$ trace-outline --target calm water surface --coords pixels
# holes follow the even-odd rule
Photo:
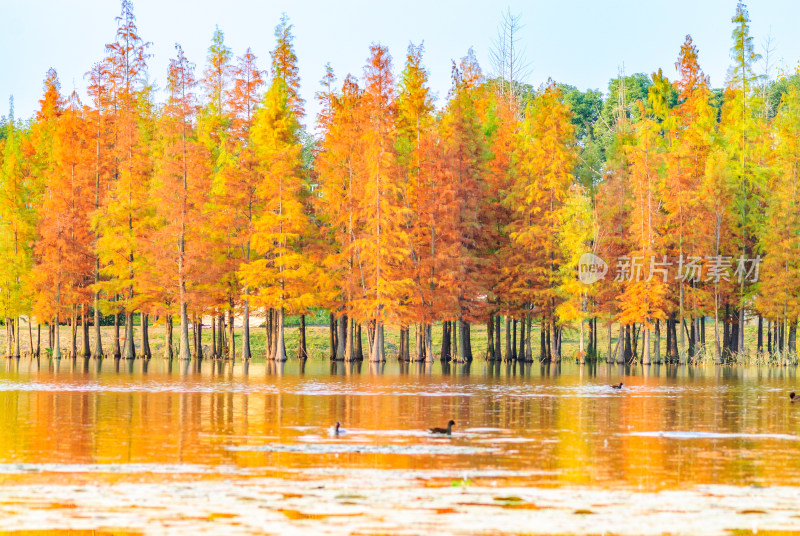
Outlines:
[[[788,391],[799,388],[794,368],[695,368],[654,366],[645,371],[612,365],[491,366],[477,361],[469,367],[388,363],[382,366],[322,362],[250,363],[85,360],[23,360],[0,361],[0,472],[51,469],[80,470],[80,466],[140,464],[153,470],[192,467],[213,473],[246,475],[276,469],[430,469],[511,475],[529,485],[559,486],[576,484],[660,489],[710,483],[745,485],[800,485],[800,404],[788,404]],[[457,422],[452,439],[434,437],[423,431],[429,426],[443,426],[451,418]],[[328,430],[337,419],[349,432],[340,438],[329,437]],[[624,382],[622,391],[611,390],[609,383]]]

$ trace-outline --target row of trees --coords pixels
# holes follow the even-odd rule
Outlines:
[[[307,132],[291,24],[284,16],[276,29],[269,73],[261,71],[251,50],[236,58],[216,30],[200,77],[178,44],[169,66],[166,102],[157,103],[147,70],[148,44],[139,35],[130,1],[123,0],[115,40],[87,74],[89,103],[61,92],[55,71],[48,72],[39,109],[29,123],[6,117],[0,137],[0,248],[6,261],[0,269],[0,301],[9,334],[9,355],[19,355],[20,317],[34,317],[53,326],[68,321],[72,328],[72,354],[78,356],[76,329],[83,326],[83,355],[150,356],[148,329],[152,317],[166,326],[165,357],[202,355],[202,317],[213,318],[213,357],[250,357],[250,315],[265,316],[268,359],[285,360],[284,315],[301,315],[300,357],[306,357],[304,314],[319,307],[331,312],[331,359],[385,361],[385,326],[400,326],[399,359],[472,359],[471,325],[486,324],[488,359],[560,359],[563,329],[578,330],[580,360],[597,355],[600,324],[608,326],[609,356],[661,360],[661,334],[666,331],[666,359],[683,361],[705,353],[706,318],[714,324],[713,354],[718,362],[755,350],[763,353],[765,324],[769,351],[793,353],[800,294],[796,252],[800,251],[797,178],[800,155],[800,93],[795,75],[771,82],[754,75],[755,54],[745,5],[739,4],[734,19],[732,65],[725,91],[713,90],[699,66],[697,49],[688,35],[678,55],[676,82],[658,73],[612,79],[608,97],[551,82],[536,91],[514,79],[514,50],[496,52],[503,63],[499,78],[486,78],[471,51],[452,67],[452,87],[442,108],[434,107],[421,46],[410,46],[397,80],[387,47],[372,44],[362,79],[347,74],[340,86],[328,66],[317,94],[320,111],[313,136]],[[647,278],[619,272],[588,286],[578,278],[578,266],[587,251],[609,261],[639,259],[652,271]],[[751,315],[758,315],[758,348],[746,348],[743,325]],[[102,348],[101,315],[114,315],[114,348]],[[242,349],[234,347],[233,317],[243,317]],[[141,345],[134,345],[134,312],[142,316]],[[442,322],[443,342],[434,349],[432,326]],[[51,330],[55,355],[60,356],[59,330]],[[620,326],[617,348],[611,348],[612,324]],[[178,320],[178,348],[172,349],[173,321]],[[94,348],[89,348],[89,326],[94,326]],[[686,277],[687,265],[704,276]]]

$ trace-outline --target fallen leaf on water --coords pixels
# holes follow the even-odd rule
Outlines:
[[[537,510],[541,508],[535,505],[536,504],[523,502],[521,503],[514,503],[499,505],[503,508],[508,509],[518,509]]]
[[[237,517],[237,514],[225,513],[220,513],[222,512],[218,513],[212,513],[208,515],[208,519],[210,520],[219,519],[229,519]]]
[[[359,513],[344,513],[326,514],[304,513],[297,510],[287,509],[279,509],[278,511],[284,514],[288,518],[294,520],[300,520],[304,519],[311,520],[320,520],[335,517],[353,517],[363,515]]]

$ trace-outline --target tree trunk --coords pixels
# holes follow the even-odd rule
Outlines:
[[[218,333],[217,340],[218,347],[217,354],[220,359],[224,359],[225,355],[225,350],[227,346],[225,339],[225,320],[224,313],[220,313],[217,318]]]
[[[347,315],[342,314],[337,320],[336,325],[337,328],[336,333],[336,349],[335,353],[338,359],[344,359],[346,356],[347,331],[349,324]]]
[[[512,350],[511,343],[511,321],[510,317],[506,314],[505,321],[505,361],[509,361],[513,360]]]
[[[165,328],[164,349],[164,353],[163,355],[164,359],[170,360],[174,358],[173,343],[173,320],[172,315],[168,314],[165,317]],[[187,338],[188,341],[188,335]]]
[[[532,328],[532,317],[530,313],[525,314],[525,355],[524,362],[532,362],[531,332]]]
[[[442,342],[440,356],[441,361],[446,362],[450,361],[451,345],[450,321],[442,321]]]
[[[673,357],[671,351],[671,328],[672,320],[671,315],[666,318],[666,348],[665,359],[668,363],[672,361]]]
[[[678,322],[680,325],[680,337],[679,360],[680,364],[685,364],[687,359],[685,340],[684,319],[684,290],[683,283],[681,281],[679,291],[679,311]]]
[[[494,358],[497,362],[502,360],[501,343],[501,318],[499,314],[494,316],[495,328],[495,337]]]
[[[643,323],[642,328],[644,332],[643,334],[642,359],[642,364],[648,367],[651,363],[650,333],[650,327]]]
[[[82,315],[82,326],[83,358],[91,358],[91,353],[89,336],[89,332],[88,315],[84,313]]]
[[[113,358],[117,359],[121,359],[120,329],[120,313],[115,311],[113,314],[114,323],[113,321],[113,329],[114,337],[113,335],[112,354]]]
[[[307,350],[306,337],[306,319],[305,314],[301,314],[300,317],[299,331],[298,352],[298,359],[304,360],[308,358]]]
[[[217,350],[217,316],[212,313],[211,318],[211,326],[212,346],[211,344],[212,359],[217,359],[220,357]]]
[[[29,344],[30,356],[34,356],[34,349],[32,333],[32,317],[28,315],[28,326],[29,340]]]
[[[270,307],[268,308],[266,313],[265,328],[266,337],[265,341],[266,349],[266,360],[274,360],[274,352],[275,348],[273,339],[275,335],[275,323],[277,320],[277,315],[274,309]]]
[[[517,360],[517,339],[516,335],[517,331],[517,318],[512,319],[512,323],[511,344],[512,344],[511,351],[511,360]]]
[[[336,324],[335,317],[332,311],[329,315],[329,333],[330,353],[329,360],[337,360],[336,347],[337,349],[336,340]]]
[[[231,306],[228,312],[228,332],[227,336],[228,346],[228,359],[235,361],[236,354],[235,353],[235,341],[234,318],[234,312]]]
[[[125,328],[126,334],[124,355],[125,359],[136,359],[136,353],[134,339],[133,312],[126,312],[125,317]]]
[[[424,324],[424,332],[425,356],[425,362],[433,362],[435,355],[432,339],[432,325],[428,323],[429,324]]]
[[[119,359],[122,355],[120,341],[120,313],[115,311],[114,316],[114,346],[113,355],[115,359]]]
[[[486,360],[490,361],[494,361],[494,340],[495,336],[494,331],[494,320],[492,315],[489,315],[487,323],[487,343]],[[499,339],[499,333],[498,336]]]
[[[628,363],[632,360],[633,354],[631,343],[631,328],[629,324],[626,324],[624,330],[625,328],[625,342],[623,358],[624,362]]]
[[[60,328],[59,330],[60,319],[57,311],[55,318],[53,333],[53,347],[52,354],[54,359],[61,359],[60,342]]]
[[[283,307],[277,308],[276,337],[276,347],[275,360],[283,363],[287,359],[285,347],[284,330],[284,311]]]
[[[518,346],[517,334],[517,320],[512,318],[507,320],[506,342],[507,346],[506,350],[506,361],[516,361],[518,357],[517,344]]]
[[[397,361],[406,361],[405,354],[405,347],[407,343],[408,333],[407,329],[401,326],[399,334],[399,342],[397,354]]]
[[[656,320],[655,327],[655,335],[654,356],[654,360],[656,364],[661,364],[661,350],[660,346],[661,342],[661,327],[660,320]]]
[[[73,305],[72,309],[70,321],[71,335],[71,344],[70,357],[74,359],[78,357],[77,344],[77,333],[78,331],[77,326],[78,316],[77,311],[77,307]],[[14,357],[17,357],[16,352]],[[13,330],[13,323],[12,328]]]
[[[464,362],[463,334],[462,322],[460,319],[455,321],[454,337],[455,355],[455,360],[458,362]]]
[[[706,350],[706,317],[704,314],[700,319],[701,344],[704,350],[705,352]]]
[[[552,350],[551,339],[551,324],[549,319],[546,324],[545,342],[547,359],[549,361],[554,361],[554,354]]]
[[[40,353],[41,331],[41,324],[37,322],[37,333],[36,350],[35,354],[37,358],[40,357]]]
[[[745,314],[745,310],[742,304],[740,305],[738,313],[737,337],[736,341],[737,345],[736,352],[744,356],[747,352],[744,343]]]
[[[376,321],[375,326],[375,331],[373,343],[370,352],[370,362],[385,362],[385,352],[384,329],[383,323]]]
[[[471,346],[471,326],[469,322],[462,322],[463,328],[463,340],[464,354],[465,362],[471,362],[473,359],[473,354]]]
[[[250,338],[249,293],[249,289],[245,287],[245,293],[243,317],[242,346],[242,359],[246,361],[251,359],[252,355],[251,350]],[[202,316],[201,318],[201,324],[202,322]]]
[[[362,336],[362,324],[357,322],[355,333],[355,358],[359,361],[363,361],[364,355],[363,351]]]
[[[152,354],[149,341],[149,315],[144,313],[141,314],[142,332],[142,357],[148,359],[152,358]]]
[[[99,293],[94,291],[94,305],[93,310],[94,332],[95,337],[94,354],[95,358],[101,358],[103,355],[103,351],[101,331],[101,319],[99,307]],[[96,260],[95,279],[95,283],[99,283],[99,274],[97,261]]]
[[[426,352],[427,348],[426,339],[426,328],[425,324],[419,323],[415,325],[415,339],[416,343],[415,350],[415,360],[418,362],[424,362],[426,359]]]
[[[191,318],[191,326],[192,324],[191,333],[191,352],[190,352],[192,356],[197,357],[198,353],[197,323],[197,317],[193,314]]]
[[[772,355],[772,322],[768,318],[767,323],[767,354],[770,358]]]
[[[757,321],[758,322],[757,327],[757,356],[760,357],[763,355],[763,319],[761,315],[762,314],[758,314]]]
[[[729,310],[729,306],[727,303],[725,306],[725,313],[723,319],[724,324],[723,345],[723,353],[726,357],[729,355],[731,347],[730,342],[730,325]]]
[[[551,318],[552,328],[552,353],[554,361],[559,362],[561,361],[561,328],[557,323],[555,318]]]

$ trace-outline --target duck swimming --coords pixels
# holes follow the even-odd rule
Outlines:
[[[790,401],[791,403],[800,402],[800,397],[799,397],[794,393],[796,392],[791,392],[789,395]]]
[[[343,428],[342,429],[339,421],[337,421],[333,427],[332,426],[328,433],[332,436],[337,437],[340,435],[346,434],[347,430]]]
[[[623,383],[621,382],[617,385],[613,385],[609,386],[613,389],[616,389],[621,390]]]
[[[456,424],[454,420],[450,420],[447,424],[447,428],[434,427],[429,429],[428,431],[433,434],[445,434],[448,436],[452,436],[452,426]]]

